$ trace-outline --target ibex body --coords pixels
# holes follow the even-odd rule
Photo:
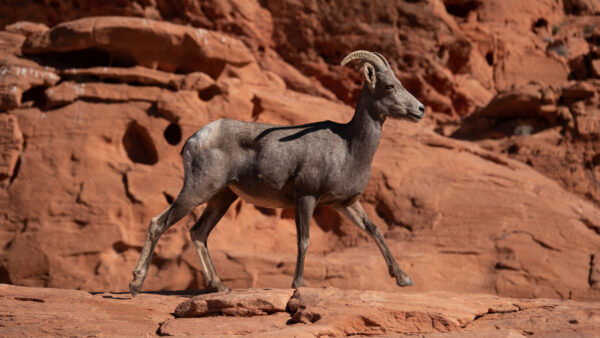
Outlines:
[[[342,65],[356,59],[362,60],[366,81],[361,93],[355,113],[351,121],[345,124],[326,121],[297,126],[280,126],[223,119],[206,125],[187,140],[182,152],[185,173],[183,189],[171,206],[150,222],[148,234],[129,289],[134,295],[140,290],[148,269],[153,250],[161,234],[200,204],[207,203],[206,209],[191,230],[191,237],[201,263],[207,287],[222,291],[228,289],[218,276],[209,255],[206,242],[210,232],[233,202],[239,197],[260,207],[275,208],[295,208],[295,217],[298,239],[298,253],[293,287],[303,286],[304,257],[309,243],[309,222],[317,205],[330,205],[348,217],[375,240],[386,261],[391,276],[395,277],[399,286],[413,285],[410,278],[401,270],[388,249],[380,232],[367,216],[358,199],[368,182],[372,160],[380,140],[382,125],[387,117],[406,118],[417,122],[424,114],[424,106],[404,89],[381,54],[357,51],[350,54],[342,61]]]

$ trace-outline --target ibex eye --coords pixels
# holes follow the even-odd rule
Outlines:
[[[388,85],[387,86],[386,84],[385,89],[394,89],[394,85],[392,84]]]

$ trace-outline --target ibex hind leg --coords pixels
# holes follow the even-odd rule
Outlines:
[[[215,151],[192,152],[186,143],[182,156],[183,164],[185,173],[184,184],[180,193],[171,206],[158,216],[153,218],[150,223],[146,239],[137,265],[133,272],[134,279],[129,285],[132,295],[136,295],[141,289],[149,267],[154,249],[160,237],[168,228],[181,219],[199,205],[205,203],[210,197],[227,187],[227,168],[224,164],[222,154]]]
[[[158,216],[152,218],[149,225],[146,239],[137,265],[133,272],[134,277],[132,281],[129,285],[131,293],[135,296],[141,289],[150,264],[154,249],[161,235],[171,226],[177,222],[199,205],[202,204],[217,192],[227,186],[224,182],[220,185],[214,180],[210,180],[208,178],[197,180],[186,180],[181,192],[171,206],[164,211]],[[200,184],[194,184],[194,182],[210,182],[202,186],[197,186]]]
[[[133,272],[134,277],[129,286],[132,295],[135,296],[140,290],[148,271],[154,249],[160,237],[168,228],[181,219],[191,211],[198,205],[185,198],[181,198],[181,194],[173,204],[159,215],[151,219],[147,232],[147,236],[136,267]]]
[[[190,235],[200,261],[204,278],[207,288],[220,291],[230,291],[219,277],[214,266],[208,251],[207,244],[207,238],[212,230],[223,216],[232,203],[239,197],[228,188],[224,188],[208,200],[206,209],[190,231]]]

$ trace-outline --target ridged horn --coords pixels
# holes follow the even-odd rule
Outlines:
[[[376,71],[382,71],[386,70],[386,65],[382,59],[375,54],[371,52],[362,50],[358,50],[350,53],[342,60],[340,66],[344,66],[348,63],[356,59],[360,59],[366,61],[370,63],[375,67]]]
[[[379,58],[383,60],[388,69],[390,69],[391,68],[389,63],[385,57],[379,53],[377,52],[373,52],[373,54],[377,55]]]

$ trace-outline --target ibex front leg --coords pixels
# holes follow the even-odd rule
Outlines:
[[[414,285],[409,277],[398,265],[387,246],[381,233],[374,223],[367,216],[358,199],[355,203],[349,206],[336,206],[335,208],[350,219],[359,227],[364,230],[374,239],[386,262],[390,276],[396,278],[397,285],[402,286],[409,286]]]
[[[297,197],[295,208],[295,217],[297,233],[297,238],[298,252],[295,273],[292,287],[296,288],[304,286],[304,282],[303,275],[305,256],[309,243],[309,226],[316,204],[316,198],[312,196],[303,196],[298,198]]]

